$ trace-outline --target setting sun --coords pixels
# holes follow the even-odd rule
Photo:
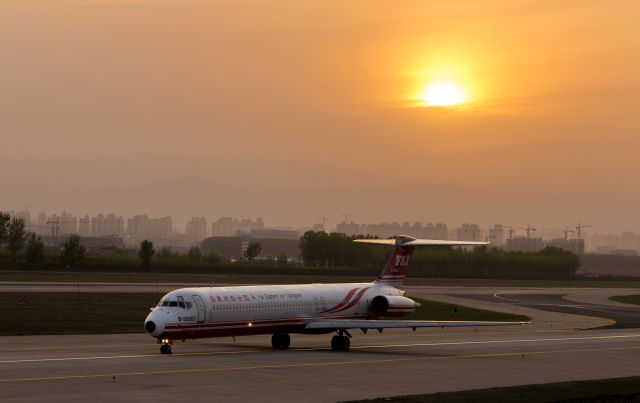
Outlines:
[[[465,101],[465,94],[458,86],[450,82],[443,81],[439,81],[428,85],[419,96],[419,98],[422,102],[424,106],[432,107],[443,106],[455,106]]]

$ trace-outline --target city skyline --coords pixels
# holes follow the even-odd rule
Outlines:
[[[560,247],[580,254],[584,252],[609,253],[640,253],[640,234],[629,231],[618,233],[605,233],[593,230],[593,225],[587,224],[551,228],[534,226],[518,227],[499,223],[486,227],[471,222],[451,223],[422,221],[418,220],[369,223],[344,220],[336,223],[333,227],[321,222],[308,226],[294,228],[268,224],[260,217],[254,219],[226,216],[214,218],[192,216],[183,229],[176,225],[172,217],[167,215],[155,217],[144,214],[137,214],[127,218],[111,213],[101,213],[92,217],[87,214],[78,216],[66,211],[49,215],[45,212],[34,214],[28,211],[7,211],[10,215],[25,218],[28,230],[59,240],[71,234],[78,234],[82,236],[107,239],[111,237],[122,238],[122,242],[130,246],[146,239],[157,241],[160,246],[186,247],[196,245],[207,237],[238,236],[257,238],[297,239],[307,230],[343,233],[347,235],[366,235],[384,238],[400,234],[421,238],[469,241],[489,241],[493,246],[516,250],[536,251],[548,246]],[[578,245],[574,241],[583,242]]]

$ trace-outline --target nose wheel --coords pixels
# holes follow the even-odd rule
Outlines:
[[[171,341],[167,339],[162,339],[164,340],[158,340],[159,343],[161,343],[160,349],[160,353],[163,354],[172,354],[171,345],[172,342]]]

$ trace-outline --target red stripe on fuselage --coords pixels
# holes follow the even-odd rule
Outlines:
[[[361,299],[364,294],[370,287],[368,287],[361,290],[360,291],[354,299],[353,301],[352,301],[347,305],[338,310],[337,309],[334,313],[343,311],[350,308],[356,304]]]
[[[321,312],[322,313],[332,313],[332,312],[337,310],[349,302],[350,299],[356,291],[360,289],[361,288],[355,288],[351,290],[350,290],[344,299],[338,304]]]

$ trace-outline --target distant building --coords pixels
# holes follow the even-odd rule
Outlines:
[[[569,251],[575,254],[580,255],[584,254],[585,250],[585,245],[583,239],[571,239],[557,238],[545,242],[546,246],[554,247],[565,250]]]
[[[420,222],[415,222],[412,224],[408,222],[404,222],[401,224],[397,222],[390,223],[386,222],[375,224],[358,224],[353,221],[349,222],[344,221],[336,225],[335,231],[341,233],[348,235],[368,235],[383,238],[388,238],[397,235],[406,235],[418,238],[433,239],[440,239],[444,240],[448,239],[448,228],[446,224],[438,223],[428,223],[424,224]]]
[[[542,238],[530,238],[522,236],[517,236],[506,240],[506,245],[505,249],[509,251],[536,252],[541,250],[545,248],[545,244]]]
[[[493,246],[500,247],[504,246],[505,242],[505,234],[504,227],[499,224],[495,224],[489,231],[489,238],[488,240]]]
[[[127,220],[127,234],[135,241],[141,241],[146,239],[151,240],[166,240],[172,238],[173,232],[171,217],[151,218],[146,215],[137,215]]]
[[[89,216],[85,214],[85,216],[79,219],[79,224],[78,233],[81,237],[82,236],[86,237],[91,235],[91,220]]]
[[[364,232],[360,224],[356,224],[354,221],[348,222],[344,221],[336,225],[335,232],[342,233],[349,236],[358,235],[362,234]]]
[[[265,229],[259,229],[251,230],[250,236],[254,239],[271,239],[294,240],[300,240],[300,233],[294,230],[276,229],[267,228]]]
[[[185,237],[186,241],[192,243],[198,243],[205,239],[207,235],[207,223],[205,217],[194,217],[186,224]]]
[[[52,229],[54,233],[61,236],[63,235],[78,234],[78,221],[77,217],[75,217],[70,213],[64,212],[59,216],[56,214],[54,214],[47,219],[47,225]]]
[[[92,236],[96,237],[107,236],[121,236],[125,233],[124,228],[124,218],[113,214],[109,214],[105,217],[103,214],[99,214],[91,219],[91,232]]]
[[[236,236],[241,230],[251,230],[249,231],[264,229],[265,227],[263,220],[259,217],[254,221],[250,219],[246,219],[238,220],[231,217],[223,217],[212,223],[212,236]]]
[[[476,224],[464,223],[461,227],[454,229],[454,239],[460,241],[484,241],[480,227]]]

